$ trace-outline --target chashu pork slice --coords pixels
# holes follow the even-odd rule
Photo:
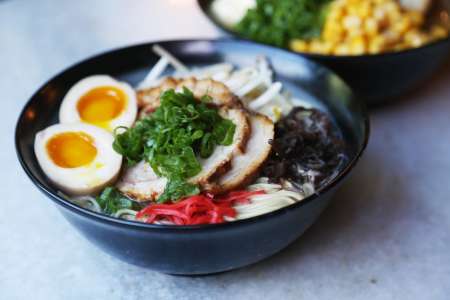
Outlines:
[[[142,118],[155,110],[160,106],[160,97],[162,93],[168,90],[173,89],[181,93],[184,87],[188,88],[193,93],[195,98],[200,99],[204,96],[207,95],[211,97],[211,105],[218,106],[237,107],[241,107],[241,104],[234,94],[222,83],[208,78],[206,79],[198,79],[191,77],[184,79],[176,79],[171,77],[167,77],[158,86],[137,91],[138,104],[141,109],[139,116]]]
[[[234,154],[246,151],[246,144],[251,132],[250,124],[247,112],[242,109],[229,109],[224,107],[219,110],[220,115],[224,118],[231,120],[236,126],[232,144],[228,146],[217,145],[211,156],[205,159],[199,159],[202,169],[200,173],[188,180],[190,183],[199,184],[201,188],[205,187],[209,185],[209,180],[216,174],[223,171],[229,164]],[[167,183],[167,178],[158,177],[148,163],[142,161],[136,165],[126,169],[120,181],[118,182],[117,187],[122,193],[139,201],[148,201],[155,200],[164,190]]]
[[[146,107],[150,107],[157,108],[160,104],[160,95],[164,92],[170,89],[176,89],[179,80],[172,77],[168,77],[163,79],[159,85],[151,88],[141,89],[137,91],[137,100],[139,108]]]
[[[138,201],[144,202],[156,199],[159,195],[163,193],[168,179],[159,176],[155,173],[150,165],[146,161],[142,161],[132,167],[128,167],[124,172],[120,180],[116,185],[119,190],[126,195]]]
[[[221,82],[209,78],[201,79],[197,79],[195,77],[191,77],[178,81],[177,88],[176,87],[177,92],[181,92],[185,86],[187,88],[193,93],[195,98],[199,99],[206,95],[210,96],[212,98],[210,104],[218,106],[239,107],[240,103],[236,96],[230,91],[226,85]]]
[[[200,173],[188,180],[189,182],[203,186],[209,185],[209,179],[218,172],[222,172],[229,164],[235,153],[244,153],[248,139],[251,134],[251,130],[247,111],[240,109],[230,109],[223,107],[219,109],[219,113],[223,118],[231,120],[236,126],[232,144],[227,146],[221,145],[216,146],[211,156],[205,159],[199,159],[202,169]]]
[[[212,185],[210,190],[215,193],[220,193],[232,190],[249,184],[256,176],[271,152],[271,142],[274,137],[274,123],[266,116],[259,114],[254,114],[250,116],[251,130],[251,135],[247,143],[245,153],[235,155],[231,161],[231,168],[225,173],[217,179],[214,185]]]

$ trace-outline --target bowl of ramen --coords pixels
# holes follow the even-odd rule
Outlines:
[[[450,1],[446,0],[328,0],[315,1],[311,0],[293,0],[283,1],[261,0],[232,1],[220,0],[199,0],[199,5],[207,16],[217,25],[229,33],[247,39],[288,49],[324,64],[341,76],[354,90],[359,97],[364,99],[370,104],[377,104],[397,98],[415,87],[426,79],[442,65],[447,58],[450,50],[449,22]]]
[[[346,84],[330,71],[306,59],[280,49],[238,40],[191,40],[143,44],[107,52],[74,65],[47,82],[34,94],[21,113],[16,129],[16,146],[19,159],[24,169],[36,186],[55,202],[62,213],[88,240],[112,255],[127,262],[171,274],[197,275],[227,271],[259,261],[281,250],[301,235],[318,217],[328,204],[336,188],[356,164],[368,141],[369,121],[363,104],[355,99]]]

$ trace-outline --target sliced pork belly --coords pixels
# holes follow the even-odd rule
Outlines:
[[[219,106],[237,107],[240,106],[240,102],[232,92],[221,82],[210,79],[197,79],[193,77],[184,79],[178,82],[176,90],[180,92],[185,87],[192,91],[195,98],[200,98],[205,95],[211,96],[212,100],[211,104]]]
[[[202,188],[209,185],[209,180],[218,172],[223,172],[224,168],[228,165],[235,153],[241,153],[245,151],[247,141],[250,134],[250,126],[247,113],[242,109],[234,109],[222,108],[218,111],[222,117],[231,120],[236,126],[232,144],[228,146],[217,145],[211,157],[204,159],[199,159],[202,169],[200,173],[188,180],[190,183],[199,184]],[[136,165],[125,170],[124,174],[121,180],[117,185],[118,189],[123,193],[139,201],[149,201],[154,200],[163,192],[168,179],[158,177],[148,163],[142,161]]]
[[[187,181],[201,185],[207,185],[210,178],[218,172],[218,171],[223,172],[229,164],[232,158],[234,153],[241,153],[245,151],[247,141],[251,132],[249,121],[246,112],[242,109],[234,109],[220,108],[219,113],[223,118],[231,120],[236,126],[236,128],[232,144],[228,146],[218,145],[214,150],[211,156],[205,159],[199,159],[200,163],[202,166],[202,171],[198,174]]]
[[[176,89],[179,80],[171,77],[166,77],[158,86],[150,88],[139,90],[137,92],[137,96],[138,106],[141,108],[145,107],[148,109],[152,108],[155,109],[160,105],[160,95],[165,91],[172,89]]]
[[[205,95],[209,95],[212,99],[211,104],[218,106],[237,107],[242,107],[239,101],[236,97],[223,83],[210,79],[201,79],[199,80],[193,77],[182,79],[177,79],[169,77],[162,81],[160,85],[156,87],[144,89],[137,91],[138,104],[141,109],[140,114],[140,118],[154,111],[160,104],[160,97],[162,93],[170,89],[173,89],[180,93],[185,87],[192,91],[195,97],[199,99]]]
[[[234,155],[231,161],[231,168],[216,180],[215,184],[213,184],[208,188],[211,192],[220,193],[228,191],[245,185],[251,182],[255,177],[269,155],[272,147],[270,144],[274,137],[274,124],[269,118],[260,114],[255,114],[250,116],[251,130],[251,135],[247,142],[245,153]]]
[[[158,177],[148,163],[142,161],[134,166],[126,169],[121,179],[117,184],[117,188],[123,193],[137,201],[148,201],[156,199],[159,195],[163,193],[168,180],[165,178]]]

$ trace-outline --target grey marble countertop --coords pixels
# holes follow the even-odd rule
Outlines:
[[[53,205],[30,182],[18,164],[13,143],[14,126],[20,110],[32,93],[55,73],[85,57],[113,48],[151,40],[196,37],[216,37],[221,34],[204,18],[193,0],[100,0],[94,1],[0,0],[0,83],[2,116],[0,121],[1,161],[0,178],[3,194],[0,201],[0,299],[231,299],[449,299],[450,291],[450,64],[445,65],[432,80],[394,104],[373,111],[371,139],[366,153],[350,180],[338,191],[333,203],[307,233],[287,249],[267,260],[250,267],[220,275],[203,277],[173,277],[125,264],[110,257],[88,243],[62,218]]]

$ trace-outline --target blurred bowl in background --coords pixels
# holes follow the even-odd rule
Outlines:
[[[371,106],[386,103],[394,100],[417,87],[427,79],[442,66],[449,57],[450,49],[450,36],[433,42],[420,47],[387,53],[343,56],[315,54],[290,51],[321,63],[334,71],[349,84],[358,98],[363,99]],[[217,26],[225,32],[238,37],[244,38],[222,23],[211,11],[211,6],[214,0],[198,0],[198,4],[206,16]],[[450,5],[449,1],[443,0],[444,6],[448,8]]]

